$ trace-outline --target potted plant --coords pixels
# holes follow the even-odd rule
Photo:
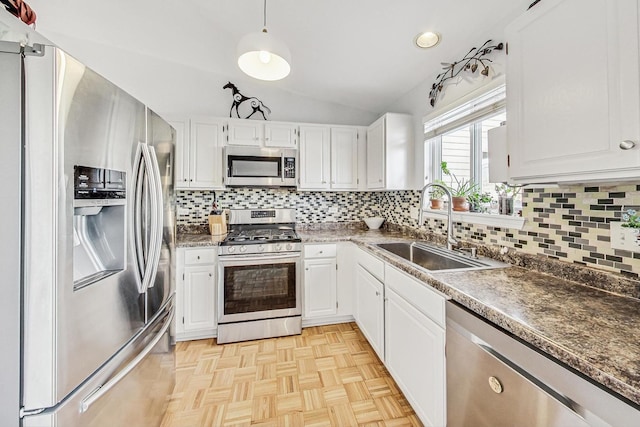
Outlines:
[[[470,211],[475,212],[488,212],[488,207],[487,205],[491,202],[492,198],[490,193],[486,192],[482,193],[479,191],[473,191],[467,198],[470,205]]]
[[[441,169],[443,174],[449,177],[450,183],[445,185],[448,187],[452,195],[452,209],[455,211],[469,211],[469,205],[467,198],[470,194],[477,190],[477,185],[470,180],[464,179],[458,179],[455,174],[450,171],[447,166],[447,162],[442,161],[441,164]]]
[[[507,184],[495,184],[495,190],[499,196],[499,214],[506,215],[514,215],[514,198],[520,191],[521,187],[514,187]]]
[[[430,209],[443,209],[443,197],[445,194],[443,190],[439,187],[431,187],[430,198]],[[443,185],[449,187],[441,180],[435,180],[435,183]]]
[[[630,209],[622,214],[622,218],[625,222],[620,226],[627,228],[640,229],[640,215],[634,209]]]

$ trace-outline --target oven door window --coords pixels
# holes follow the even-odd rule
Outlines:
[[[225,266],[224,271],[224,314],[226,315],[296,308],[296,263],[279,263],[277,264],[265,264],[245,266]]]
[[[229,173],[231,177],[256,177],[277,178],[281,176],[281,159],[276,157],[238,156],[229,156],[229,162],[230,168]]]

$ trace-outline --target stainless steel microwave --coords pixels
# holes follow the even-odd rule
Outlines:
[[[226,172],[225,181],[225,186],[272,187],[295,187],[297,175],[296,164],[297,150],[293,149],[267,148],[235,146],[227,146],[224,151],[224,164]]]

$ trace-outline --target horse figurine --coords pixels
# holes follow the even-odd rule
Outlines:
[[[234,109],[237,118],[243,118],[248,119],[258,112],[262,115],[263,119],[267,120],[265,113],[271,114],[271,110],[256,97],[247,97],[243,95],[233,83],[229,82],[223,86],[223,89],[232,89],[233,103],[230,110],[230,117],[233,117]],[[248,114],[244,117],[241,117],[240,110],[242,109],[243,115]]]

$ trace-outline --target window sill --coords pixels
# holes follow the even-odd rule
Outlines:
[[[454,222],[462,222],[474,224],[479,224],[497,227],[509,228],[518,230],[522,230],[526,221],[523,217],[493,214],[470,212],[460,212],[452,211],[452,217]],[[446,219],[447,215],[447,210],[442,210],[424,209],[424,216],[427,218]]]

